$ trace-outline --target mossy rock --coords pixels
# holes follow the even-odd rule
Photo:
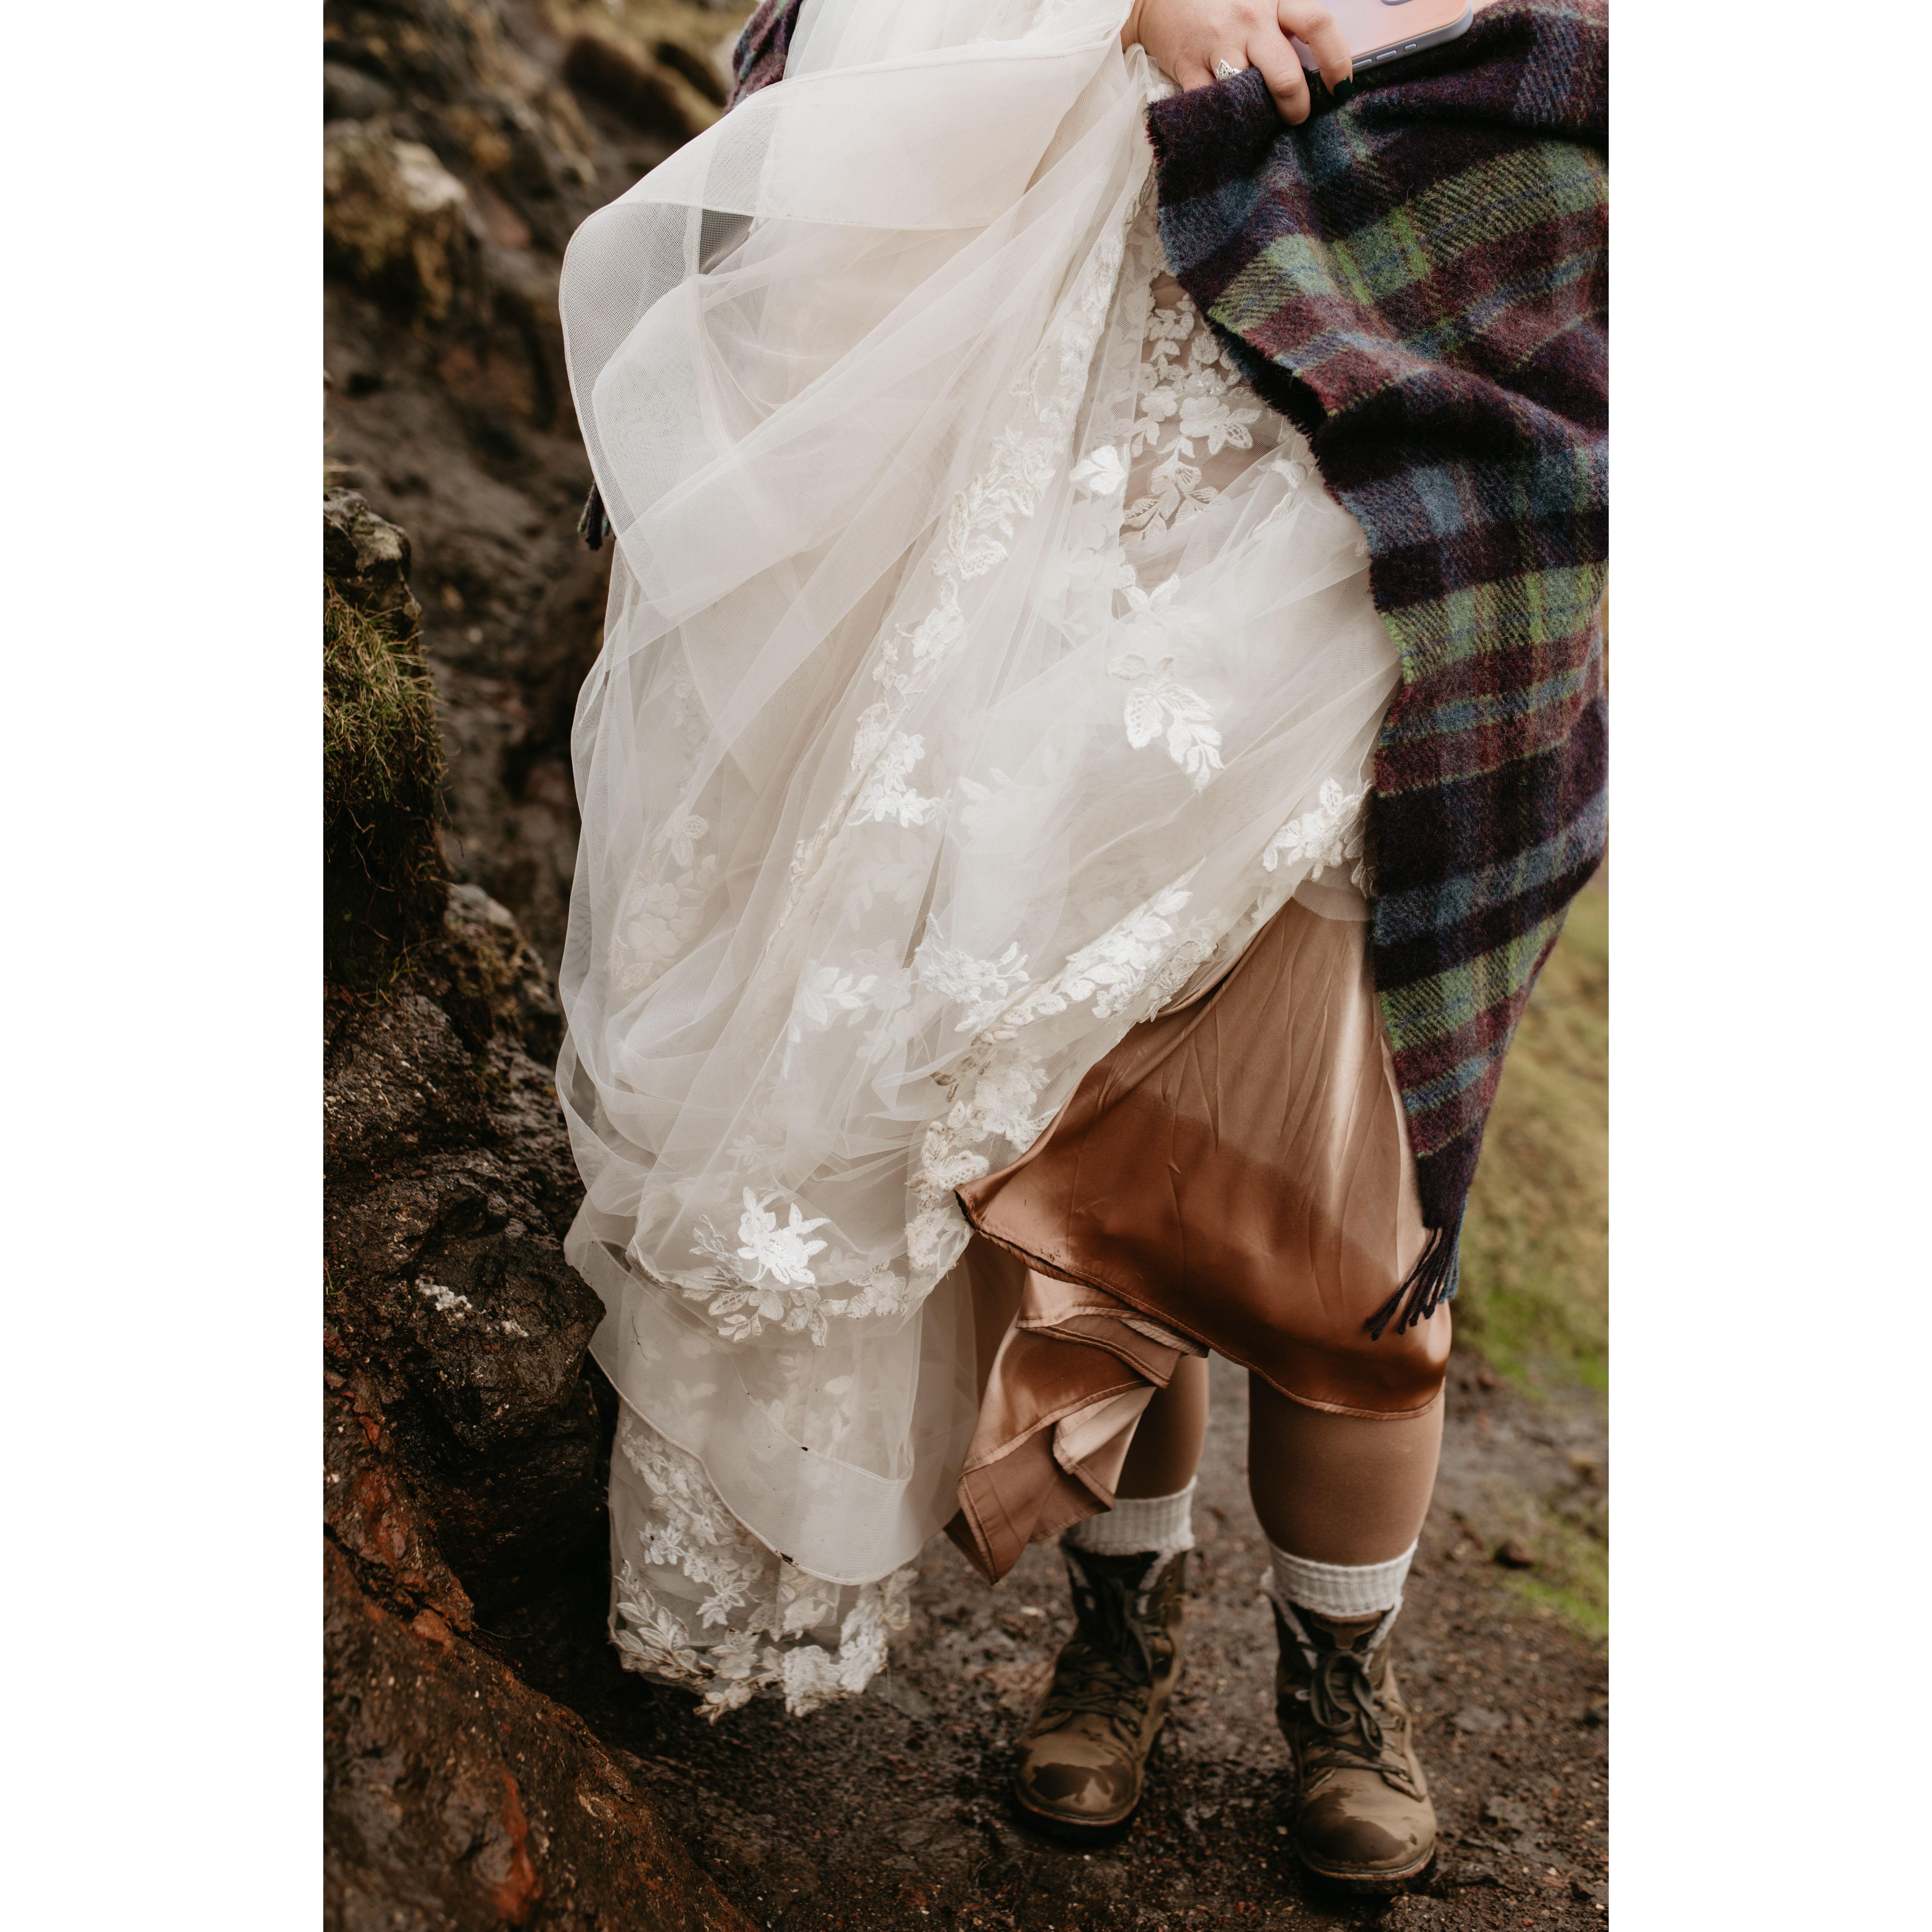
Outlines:
[[[420,609],[409,590],[407,536],[374,514],[358,493],[339,490],[325,497],[324,676],[325,979],[340,987],[370,987],[390,978],[410,950],[440,932],[449,878],[436,832],[444,765],[434,691],[417,635]]]

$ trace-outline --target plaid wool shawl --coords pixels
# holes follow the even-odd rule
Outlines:
[[[740,100],[781,79],[802,0],[762,0],[740,32],[734,53],[734,82],[727,106],[735,106]]]
[[[1366,535],[1372,599],[1399,649],[1402,680],[1377,743],[1370,821],[1374,975],[1411,1138],[1428,1249],[1371,1328],[1423,1320],[1455,1288],[1460,1225],[1508,1043],[1574,896],[1600,863],[1606,840],[1606,716],[1600,625],[1606,561],[1606,0],[1503,0],[1447,46],[1358,80],[1355,97],[1338,107],[1317,85],[1316,111],[1301,128],[1286,127],[1254,70],[1150,108],[1162,240],[1172,269],[1262,395],[1307,435],[1324,482]],[[780,78],[801,0],[764,0],[740,40],[734,100]]]

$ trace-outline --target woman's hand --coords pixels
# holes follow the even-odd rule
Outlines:
[[[1122,34],[1123,48],[1138,44],[1185,90],[1205,86],[1215,81],[1219,62],[1238,70],[1252,66],[1259,70],[1285,121],[1300,125],[1311,113],[1311,96],[1300,60],[1288,37],[1294,34],[1313,50],[1328,88],[1346,98],[1353,67],[1344,34],[1326,8],[1312,0],[1136,0]]]

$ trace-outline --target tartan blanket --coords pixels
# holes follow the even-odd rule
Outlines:
[[[1400,652],[1402,680],[1376,746],[1370,821],[1375,980],[1408,1126],[1429,1247],[1371,1329],[1424,1320],[1456,1288],[1460,1226],[1508,1046],[1572,899],[1605,850],[1606,722],[1600,626],[1607,556],[1606,321],[1607,0],[1503,0],[1448,45],[1359,80],[1352,99],[1338,106],[1316,83],[1316,111],[1300,128],[1286,128],[1253,70],[1150,109],[1162,236],[1170,266],[1262,394],[1306,434],[1327,487],[1359,520],[1370,546],[1371,595]],[[764,0],[740,37],[734,100],[780,78],[801,0]]]
[[[740,100],[782,78],[786,58],[802,0],[761,0],[742,30],[734,52],[734,82],[727,106],[735,106]]]

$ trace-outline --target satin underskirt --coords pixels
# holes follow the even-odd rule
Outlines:
[[[1420,1256],[1425,1242],[1403,1113],[1373,988],[1364,922],[1324,917],[1291,900],[1208,994],[1136,1028],[1090,1070],[1046,1133],[1017,1161],[958,1190],[980,1241],[968,1262],[988,1372],[950,1533],[989,1577],[1004,1574],[1026,1546],[1110,1504],[1138,1416],[1184,1355],[1213,1351],[1250,1368],[1290,1399],[1341,1414],[1393,1418],[1414,1414],[1439,1397],[1452,1322],[1446,1304],[1424,1323],[1371,1340],[1367,1327]]]

